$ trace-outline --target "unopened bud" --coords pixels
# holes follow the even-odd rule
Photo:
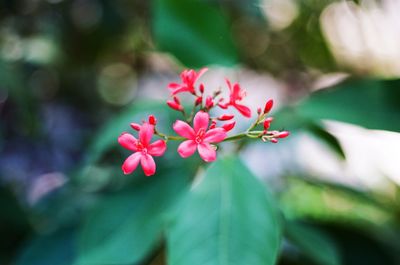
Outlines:
[[[263,126],[265,131],[269,129],[271,122],[272,121],[270,121],[266,119],[267,120],[264,120]]]
[[[216,128],[216,121],[214,120],[212,120],[211,124],[209,128],[209,129],[213,129]]]
[[[175,104],[176,102],[179,106],[180,105],[180,101],[178,97],[176,96],[173,97]]]
[[[274,138],[273,138],[269,141],[272,143],[278,143],[278,139]]]
[[[142,126],[136,123],[131,123],[130,125],[132,129],[137,130],[135,131],[139,131],[141,127]]]
[[[218,120],[223,121],[232,120],[230,119],[234,118],[234,115],[232,114],[224,114],[220,116],[219,115]]]
[[[171,108],[178,111],[182,111],[183,109],[183,107],[179,104],[173,101],[167,101],[167,105]]]
[[[200,96],[196,98],[195,102],[195,106],[197,106],[201,104],[202,102],[202,97]]]
[[[199,87],[199,90],[202,95],[204,92],[204,85],[202,82]]]
[[[271,99],[267,101],[264,108],[264,114],[265,114],[269,113],[273,106],[273,102],[274,103],[272,99]]]
[[[152,125],[156,125],[157,124],[157,120],[154,115],[150,115],[148,119],[150,124]]]
[[[209,95],[206,99],[206,101],[205,105],[207,109],[209,109],[213,107],[214,106],[214,102],[212,97],[210,96]]]
[[[262,111],[261,107],[258,107],[257,110],[257,114],[260,115]]]
[[[233,122],[227,123],[223,125],[222,126],[223,129],[227,132],[231,130],[235,127],[236,122],[234,120]]]
[[[283,131],[274,136],[277,138],[285,138],[289,136],[291,134],[287,131]]]

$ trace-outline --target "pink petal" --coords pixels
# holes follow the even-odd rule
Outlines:
[[[197,146],[196,142],[192,140],[188,140],[183,142],[179,145],[178,150],[177,150],[181,157],[185,158],[190,156],[193,155],[196,150],[196,146]]]
[[[225,79],[225,80],[227,84],[231,94],[232,94],[233,90],[232,92],[232,86],[230,81],[226,78]]]
[[[122,171],[123,169],[124,174],[129,174],[131,173],[136,169],[141,157],[141,153],[140,152],[136,152],[128,157],[124,162],[122,166]]]
[[[192,139],[195,137],[195,133],[191,126],[185,122],[181,121],[182,120],[178,120],[173,124],[173,128],[175,132],[181,136],[186,138],[188,139]]]
[[[173,95],[171,96],[174,96],[179,93],[186,92],[193,92],[193,88],[186,85],[181,85],[181,86],[174,90],[173,90],[171,94]]]
[[[196,133],[197,133],[200,129],[207,130],[209,122],[209,114],[205,112],[201,111],[198,111],[194,118],[193,124],[194,122],[194,129]]]
[[[168,87],[170,90],[174,90],[181,86],[181,84],[175,83],[170,83],[168,86]]]
[[[149,154],[153,156],[159,156],[163,155],[167,148],[165,141],[162,140],[158,140],[153,143],[149,145],[147,149]]]
[[[141,164],[144,172],[146,176],[150,176],[155,174],[156,169],[156,165],[152,156],[148,154],[144,155],[141,155]]]
[[[216,143],[223,141],[226,137],[227,136],[226,132],[227,131],[222,128],[214,128],[216,129],[212,129],[206,132],[203,139],[205,142]]]
[[[251,116],[251,110],[246,106],[238,104],[235,104],[234,107],[244,116],[248,118],[252,117]]]
[[[128,133],[124,132],[118,137],[118,141],[121,146],[129,150],[133,151],[137,151],[136,147],[137,139],[132,135]]]
[[[196,80],[198,80],[207,70],[208,72],[208,68],[204,68],[200,69],[197,75]]]
[[[235,83],[233,87],[232,94],[231,94],[234,99],[240,100],[241,98],[240,93],[241,89],[239,84],[237,83]]]
[[[214,148],[208,143],[202,143],[197,146],[197,147],[200,157],[206,162],[211,162],[215,160],[216,158],[216,152]]]
[[[148,146],[154,133],[154,126],[148,123],[143,123],[139,132],[139,139],[142,144],[146,147]]]

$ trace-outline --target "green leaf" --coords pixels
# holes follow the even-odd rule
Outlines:
[[[227,19],[222,12],[208,3],[197,0],[155,0],[153,6],[153,28],[155,40],[160,49],[171,53],[179,59],[185,65],[191,67],[201,67],[205,65],[212,64],[233,65],[237,60],[236,49],[232,40],[228,22]]]
[[[329,132],[323,128],[323,126],[315,122],[313,122],[308,124],[307,128],[309,132],[310,132],[319,139],[328,145],[340,158],[345,159],[346,157],[343,149],[340,143],[336,137]]]
[[[285,223],[285,234],[291,242],[301,249],[303,253],[317,264],[324,265],[341,265],[340,258],[337,247],[331,239],[327,235],[315,228],[291,221]]]
[[[15,263],[17,265],[72,265],[76,255],[76,232],[73,230],[62,230],[50,235],[40,236],[32,240],[26,247],[22,252]]]
[[[358,79],[350,79],[340,84],[327,89],[321,90],[314,93],[299,105],[297,111],[303,116],[314,119],[331,119],[356,124],[372,129],[379,129],[396,131],[400,132],[400,79],[394,80]]]
[[[174,174],[157,175],[151,178],[147,178],[140,184],[131,189],[108,196],[101,200],[98,205],[89,216],[83,227],[80,235],[79,254],[78,260],[75,264],[83,265],[136,264],[146,258],[149,254],[157,245],[160,241],[164,226],[164,219],[167,212],[176,200],[178,200],[183,191],[188,184],[188,178],[181,174],[183,172],[175,171]]]
[[[256,265],[261,264],[266,265],[275,263],[280,245],[280,235],[281,231],[275,206],[267,190],[237,158],[229,157],[220,158],[208,168],[203,179],[189,193],[177,215],[167,235],[168,247],[168,263],[176,265],[186,264],[197,265],[209,265],[216,264],[223,265],[247,264]]]

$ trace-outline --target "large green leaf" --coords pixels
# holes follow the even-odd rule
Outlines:
[[[312,260],[317,264],[322,265],[337,265],[341,264],[340,259],[339,253],[337,248],[333,241],[325,234],[317,229],[313,227],[291,221],[285,223],[285,234],[291,242],[297,246],[306,256]]]
[[[146,258],[152,250],[156,247],[160,240],[164,226],[164,218],[166,213],[182,193],[188,183],[188,178],[183,176],[182,172],[176,171],[172,174],[159,174],[153,177],[145,179],[142,183],[128,190],[108,196],[101,200],[98,205],[89,216],[80,234],[79,253],[77,264],[84,265],[136,264]]]
[[[153,29],[156,43],[160,49],[171,53],[187,66],[192,67],[201,67],[208,64],[215,64],[230,65],[236,62],[237,58],[235,47],[231,37],[227,19],[220,11],[209,3],[197,0],[156,0],[153,4]]]
[[[298,113],[308,118],[327,119],[331,119],[360,125],[372,129],[379,129],[396,131],[400,131],[400,80],[351,79],[333,87],[318,91],[302,102],[298,107]]]
[[[188,195],[171,226],[167,236],[168,246],[168,258],[169,264],[178,265],[184,264],[199,265],[211,265],[215,264],[224,265],[247,264],[256,265],[261,264],[266,265],[275,263],[280,243],[280,236],[281,230],[274,204],[267,190],[237,158],[229,157],[220,159],[208,168],[203,179],[193,189]]]
[[[33,239],[23,250],[20,255],[17,259],[15,263],[17,265],[72,265],[76,256],[76,232],[73,230],[62,230],[49,235],[39,236]]]

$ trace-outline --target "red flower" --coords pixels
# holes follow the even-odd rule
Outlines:
[[[226,131],[222,128],[215,128],[208,130],[209,120],[209,114],[200,110],[195,116],[193,122],[194,128],[185,122],[178,120],[174,123],[173,128],[177,134],[183,137],[188,139],[180,144],[178,148],[178,153],[184,158],[188,157],[194,154],[197,149],[201,158],[207,162],[213,162],[216,158],[216,151],[210,143],[217,143],[223,141],[226,137]]]
[[[182,92],[189,92],[193,94],[196,94],[194,85],[197,80],[209,69],[205,68],[202,68],[197,74],[196,71],[192,70],[184,70],[180,75],[182,82],[181,84],[175,83],[171,83],[167,86],[171,91],[172,96]]]
[[[156,170],[156,166],[154,160],[152,156],[159,156],[163,155],[166,149],[166,143],[162,140],[158,140],[151,144],[150,143],[152,137],[154,133],[154,126],[148,123],[144,123],[140,128],[139,135],[139,139],[137,139],[132,135],[126,132],[121,134],[118,139],[119,144],[123,147],[127,149],[135,152],[126,159],[122,166],[123,174],[129,174],[133,172],[136,168],[140,162],[144,172],[146,176],[154,175]]]
[[[245,90],[241,89],[240,85],[238,83],[234,83],[232,87],[232,85],[228,79],[226,79],[226,81],[230,91],[230,98],[228,102],[224,103],[220,103],[219,106],[224,109],[229,108],[227,107],[232,106],[236,108],[243,116],[247,117],[251,117],[251,111],[248,107],[238,103],[238,101],[241,101],[246,95],[246,94]]]

